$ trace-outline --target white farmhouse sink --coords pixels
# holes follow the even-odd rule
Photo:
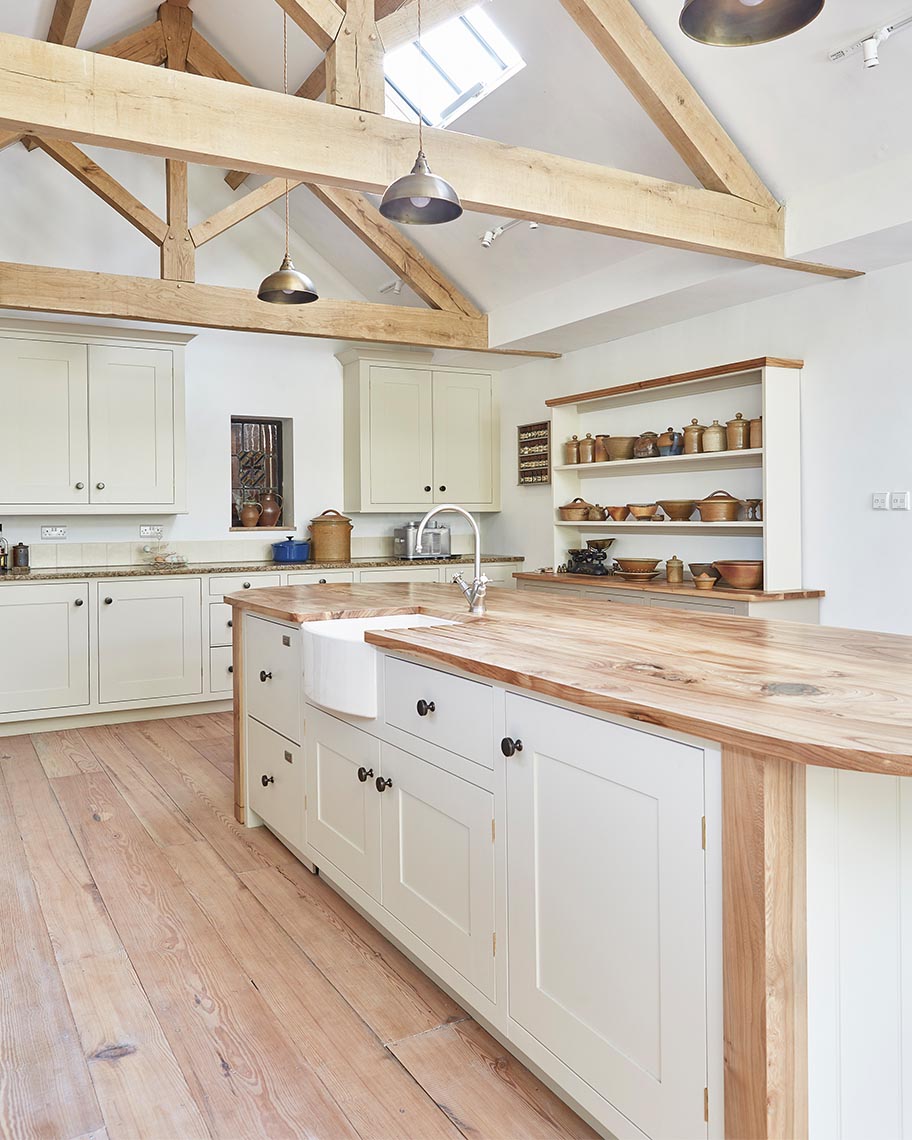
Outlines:
[[[378,711],[377,649],[364,641],[364,633],[369,630],[414,628],[455,624],[452,620],[423,614],[402,614],[365,618],[329,620],[303,623],[304,692],[308,699],[328,710],[366,718],[376,718]]]

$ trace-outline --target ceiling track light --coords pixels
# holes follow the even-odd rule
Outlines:
[[[506,232],[520,225],[527,224],[529,230],[537,230],[540,224],[532,220],[526,223],[524,219],[514,219],[508,222],[491,229],[486,230],[480,239],[482,246],[486,249],[491,248],[495,241]]]
[[[418,115],[419,148],[416,161],[410,173],[394,181],[385,191],[379,210],[384,217],[400,223],[414,225],[432,225],[445,223],[456,219],[464,213],[457,192],[445,179],[431,172],[425,155],[423,135],[424,119],[423,111],[419,108]],[[417,0],[417,44],[420,52],[422,37],[422,0]]]
[[[825,0],[686,0],[679,21],[680,29],[691,39],[711,46],[749,46],[774,41],[799,31],[813,21],[823,9]]]
[[[912,27],[912,14],[871,32],[867,35],[860,38],[844,48],[836,49],[828,54],[829,61],[839,62],[861,51],[864,69],[872,69],[880,65],[879,50],[881,44],[898,32]]]
[[[304,274],[295,268],[289,254],[289,195],[290,189],[289,182],[286,178],[284,196],[285,218],[285,247],[283,260],[278,271],[270,274],[261,282],[257,294],[258,299],[267,303],[293,305],[310,303],[319,299],[314,283]],[[283,92],[288,95],[288,42],[287,13],[283,13]]]

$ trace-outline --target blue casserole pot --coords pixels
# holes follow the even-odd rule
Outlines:
[[[289,536],[285,541],[273,544],[273,560],[277,563],[302,563],[309,561],[310,551],[310,541],[296,540],[293,536]]]

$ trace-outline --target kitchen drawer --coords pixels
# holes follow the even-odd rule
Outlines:
[[[710,600],[661,596],[651,596],[649,603],[651,607],[661,608],[683,609],[700,613],[733,615],[739,613],[746,613],[746,606],[742,603],[737,603],[720,599],[715,601]]]
[[[493,695],[490,686],[387,656],[385,660],[385,715],[386,723],[411,735],[469,759],[487,768],[493,768]]]
[[[233,688],[233,669],[232,658],[233,652],[231,646],[210,647],[210,692],[215,693],[230,693]]]
[[[248,716],[247,721],[247,745],[246,752],[249,806],[269,827],[277,832],[287,841],[300,848],[304,845],[304,753],[302,748]]]
[[[581,590],[555,583],[532,583],[527,580],[520,580],[517,584],[518,590],[528,591],[534,594],[556,593],[571,597],[581,597]]]
[[[281,585],[281,576],[276,573],[238,573],[240,574],[216,575],[209,576],[209,595],[218,596],[239,592],[243,589],[277,586]]]
[[[596,587],[592,588],[582,588],[579,592],[579,596],[587,600],[592,600],[638,606],[646,606],[650,603],[648,596],[642,593],[632,591],[612,590],[604,588]]]
[[[287,577],[288,585],[325,584],[332,583],[354,583],[354,570],[315,570],[303,572],[290,572]]]
[[[360,572],[360,583],[428,582],[437,583],[448,580],[441,577],[441,568],[435,567],[391,567],[386,569],[365,570]]]
[[[301,630],[248,614],[246,619],[244,645],[246,706],[248,714],[292,741],[301,742],[303,683]]]
[[[209,602],[209,646],[230,646],[232,642],[232,635],[233,617],[232,608],[229,604],[222,602]]]

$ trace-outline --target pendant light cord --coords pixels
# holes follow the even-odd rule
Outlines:
[[[423,102],[425,83],[422,76],[421,86],[422,90],[421,95],[421,104],[418,109],[419,119],[419,152],[424,153],[423,138],[424,115]],[[422,5],[421,0],[417,0],[417,44],[420,56],[422,52]]]
[[[288,91],[288,14],[283,8],[283,92],[287,97]],[[285,212],[285,259],[289,259],[289,181],[286,177],[284,198]]]

